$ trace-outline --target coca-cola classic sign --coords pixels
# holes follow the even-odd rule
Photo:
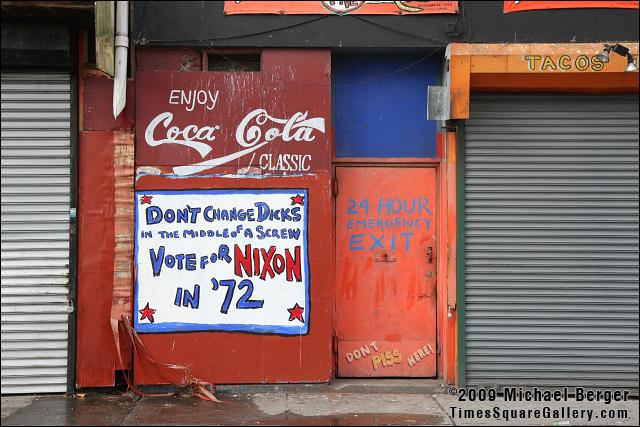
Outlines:
[[[151,166],[178,176],[188,176],[198,174],[236,174],[287,175],[312,173],[328,148],[328,125],[324,107],[314,104],[313,96],[307,98],[294,96],[272,78],[267,86],[263,73],[219,73],[193,72],[185,73],[141,72],[137,78],[137,118],[136,123],[137,141],[136,152],[137,166]],[[306,106],[300,104],[301,99],[307,100]]]

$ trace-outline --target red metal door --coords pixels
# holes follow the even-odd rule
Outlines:
[[[372,167],[337,167],[338,192],[336,206],[336,264],[338,375],[344,377],[436,377],[436,371],[436,173],[434,168]]]

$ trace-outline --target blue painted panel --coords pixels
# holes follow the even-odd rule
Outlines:
[[[437,122],[427,120],[427,86],[440,84],[442,55],[436,54],[417,63],[424,55],[372,55],[334,56],[332,60],[333,80],[333,121],[335,136],[335,156],[340,157],[435,157]]]

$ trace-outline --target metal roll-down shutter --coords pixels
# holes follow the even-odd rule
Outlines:
[[[1,73],[1,210],[1,291],[2,295],[1,334],[1,371],[2,393],[32,393],[65,392],[67,387],[69,264],[70,151],[70,78],[68,74],[55,74]]]
[[[464,139],[465,173],[465,232],[466,372],[468,384],[479,385],[628,387],[638,389],[638,278],[638,95],[483,94],[472,96],[470,119],[466,122]]]

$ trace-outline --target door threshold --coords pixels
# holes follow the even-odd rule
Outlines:
[[[443,380],[430,378],[338,378],[332,381],[331,386],[333,390],[341,392],[372,393],[411,394],[435,394],[446,393],[448,386]]]
[[[216,391],[222,393],[240,394],[245,393],[266,393],[273,392],[296,393],[351,393],[374,394],[437,394],[446,393],[449,386],[442,380],[438,379],[408,378],[366,378],[337,378],[328,383],[300,383],[278,384],[253,384],[231,385],[216,385]]]

